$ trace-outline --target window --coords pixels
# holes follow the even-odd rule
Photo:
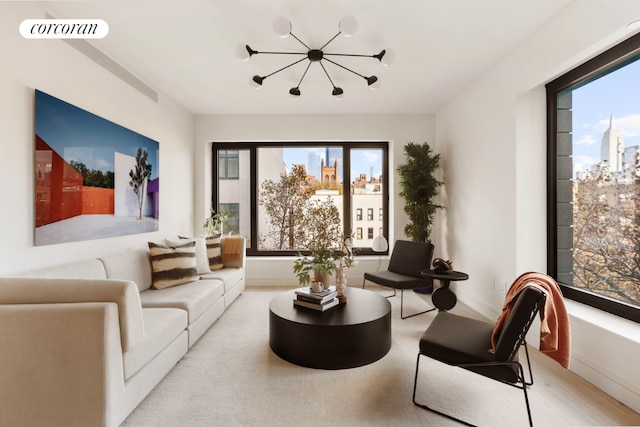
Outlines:
[[[240,232],[239,222],[240,214],[239,209],[240,203],[219,203],[218,208],[220,213],[227,213],[227,222],[223,232],[226,233],[239,234]]]
[[[379,209],[379,220],[382,221],[383,217],[383,210],[381,209]]]
[[[368,230],[368,237],[366,237],[370,240],[372,240],[374,237],[374,231],[373,227],[369,227]]]
[[[640,183],[640,133],[637,129],[640,108],[640,35],[636,35],[551,82],[547,86],[548,148],[548,272],[559,281],[564,296],[640,323]]]
[[[218,169],[220,179],[239,179],[239,152],[236,150],[223,150],[218,153],[218,160],[219,164]]]
[[[386,178],[388,167],[388,142],[382,142],[299,142],[295,143],[253,142],[239,143],[215,142],[213,146],[213,184],[212,205],[220,209],[235,205],[233,225],[239,234],[248,238],[248,255],[295,255],[306,251],[305,242],[309,240],[309,228],[305,226],[305,222],[332,209],[336,212],[343,232],[353,236],[353,244],[360,254],[372,254],[371,243],[373,229],[382,229],[384,235],[388,235],[388,186]],[[369,239],[363,239],[363,228],[355,227],[357,221],[361,221],[365,209],[368,213]],[[224,178],[233,170],[237,175],[231,180]],[[376,220],[373,213],[377,210],[382,212],[382,217]]]

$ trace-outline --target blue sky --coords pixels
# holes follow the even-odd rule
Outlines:
[[[630,64],[573,91],[573,145],[574,171],[579,170],[585,171],[592,165],[600,162],[600,145],[603,134],[609,126],[610,115],[614,117],[615,126],[624,138],[625,147],[640,145],[640,60]]]
[[[351,151],[351,163],[352,167],[351,172],[352,180],[361,173],[365,173],[368,179],[371,178],[371,167],[373,167],[373,176],[377,177],[382,174],[382,151],[379,149],[356,149]],[[308,168],[308,152],[314,152],[321,156],[325,160],[326,147],[306,147],[304,148],[285,148],[283,157],[287,166],[290,167],[294,164],[305,164]]]
[[[114,171],[114,151],[135,157],[139,146],[148,151],[148,161],[152,166],[151,180],[158,177],[158,162],[157,155],[159,148],[158,143],[153,140],[70,104],[43,92],[36,90],[35,96],[36,100],[36,132],[51,148],[68,162],[72,160],[84,163],[88,168],[103,171]]]

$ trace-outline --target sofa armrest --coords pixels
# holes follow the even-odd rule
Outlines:
[[[28,304],[0,305],[0,402],[0,425],[40,426],[45,425],[85,426],[108,426],[117,425],[123,416],[124,383],[122,353],[119,336],[118,308],[115,303],[73,303],[69,304]]]
[[[144,328],[139,291],[135,283],[131,281],[121,280],[99,279],[35,278],[31,277],[0,277],[0,305],[9,304],[37,304],[60,303],[103,302],[112,302],[117,304],[122,349],[126,352],[144,339]]]

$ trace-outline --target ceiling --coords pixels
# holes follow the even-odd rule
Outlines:
[[[157,91],[167,94],[194,114],[425,114],[432,113],[521,43],[567,4],[569,0],[341,0],[111,0],[107,1],[56,1],[46,2],[56,18],[92,18],[105,20],[110,26],[107,38],[93,41],[94,45]],[[375,92],[368,88],[364,79],[330,64],[325,65],[335,85],[344,88],[344,97],[337,101],[331,94],[332,86],[320,67],[313,63],[300,86],[302,96],[294,101],[287,91],[298,84],[307,61],[267,78],[259,91],[250,86],[252,75],[266,75],[300,58],[282,55],[255,55],[245,63],[234,54],[241,43],[260,51],[307,51],[293,37],[280,38],[271,30],[274,19],[279,16],[287,17],[292,23],[292,32],[311,48],[319,48],[337,34],[340,19],[348,15],[355,16],[359,30],[351,37],[339,36],[323,51],[341,53],[375,54],[384,49],[395,50],[396,61],[386,68],[373,58],[342,58],[337,61],[363,75],[376,75],[382,84]]]

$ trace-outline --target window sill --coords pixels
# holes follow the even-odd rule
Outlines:
[[[611,314],[587,305],[569,299],[565,299],[565,304],[570,317],[575,317],[583,321],[608,332],[630,340],[640,344],[640,324]]]

